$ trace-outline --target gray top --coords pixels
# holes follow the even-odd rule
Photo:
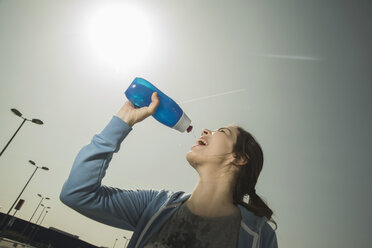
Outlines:
[[[228,216],[213,218],[206,218],[193,214],[187,207],[185,203],[183,203],[178,210],[160,230],[157,234],[153,236],[149,242],[143,248],[224,248],[236,248],[237,246],[238,235],[240,227],[241,217],[240,210]]]

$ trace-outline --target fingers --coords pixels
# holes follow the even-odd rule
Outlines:
[[[150,114],[153,114],[156,110],[158,106],[160,103],[159,99],[158,94],[157,92],[154,92],[151,97],[152,102],[150,104],[148,107],[148,110]]]
[[[157,92],[154,92],[151,97],[151,102],[149,106],[140,108],[135,106],[133,103],[128,100],[124,104],[117,115],[117,116],[125,121],[128,125],[133,126],[134,124],[139,122],[151,115],[154,114],[160,102],[159,99]]]

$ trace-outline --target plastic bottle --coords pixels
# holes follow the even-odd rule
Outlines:
[[[138,108],[150,105],[152,93],[156,91],[158,95],[160,103],[153,115],[154,118],[161,123],[167,126],[182,132],[186,131],[189,132],[192,130],[191,120],[189,118],[174,100],[173,100],[145,79],[141,78],[135,78],[134,80],[125,92],[127,98],[134,106]]]

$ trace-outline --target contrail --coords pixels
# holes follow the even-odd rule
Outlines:
[[[320,58],[305,56],[293,56],[287,55],[271,54],[264,54],[260,56],[275,58],[284,59],[303,60],[307,60],[316,61],[322,60]]]
[[[241,92],[247,90],[245,89],[238,89],[240,90],[235,90],[222,93],[212,95],[208,96],[201,97],[189,100],[183,101],[180,102],[180,104],[192,102],[196,101],[210,98],[224,95],[229,94]]]

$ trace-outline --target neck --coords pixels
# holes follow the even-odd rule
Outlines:
[[[233,173],[226,173],[214,174],[208,173],[206,177],[201,174],[198,182],[191,196],[186,203],[188,208],[195,214],[205,217],[218,217],[230,215],[239,210],[234,204],[233,201],[233,192],[235,184],[235,178]]]

